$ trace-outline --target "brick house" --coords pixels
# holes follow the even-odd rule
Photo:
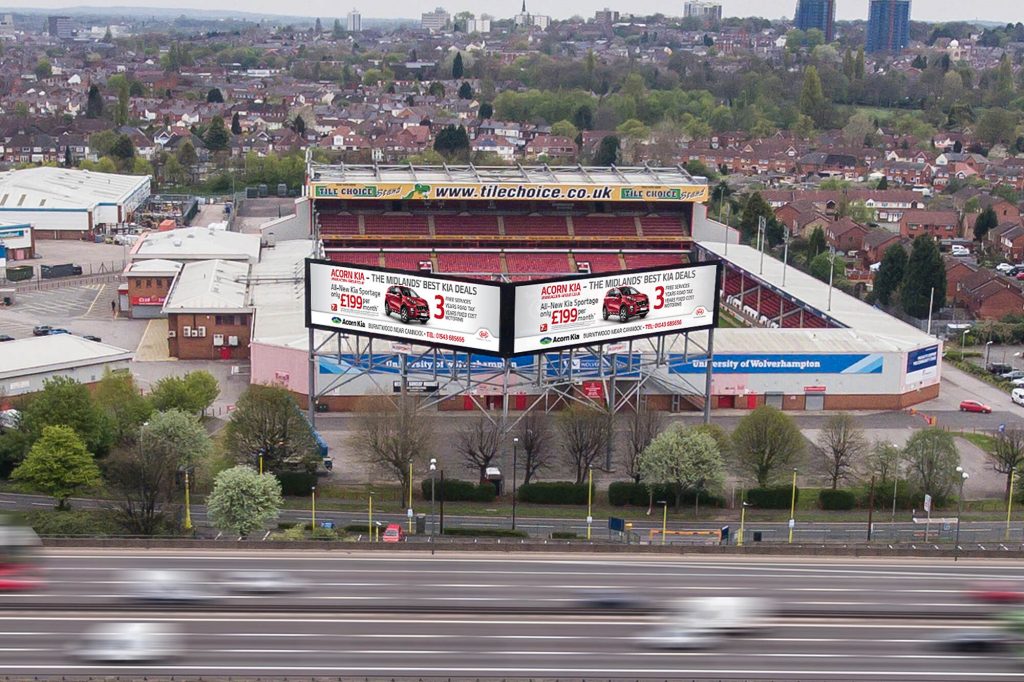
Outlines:
[[[134,319],[148,319],[164,316],[162,309],[172,285],[182,266],[179,262],[161,259],[153,259],[132,262],[124,273],[127,286],[127,314]]]
[[[900,235],[883,228],[876,228],[868,232],[864,237],[862,241],[862,248],[864,251],[864,265],[867,267],[882,260],[887,249],[894,244],[900,243],[901,239]]]
[[[163,308],[168,320],[168,344],[170,356],[182,359],[212,360],[219,359],[248,359],[253,309],[248,300],[247,283],[250,265],[246,263],[215,259],[187,263],[173,284]]]
[[[987,320],[998,320],[1012,314],[1019,315],[1024,313],[1024,295],[1016,283],[1005,279],[993,278],[983,284],[968,291],[962,292],[964,301],[968,310],[976,319]]]
[[[1020,262],[1024,257],[1024,227],[1018,224],[1002,232],[999,237],[998,245],[1005,258],[1011,262]]]
[[[842,252],[861,251],[864,245],[864,240],[870,230],[865,226],[857,223],[848,217],[844,217],[829,224],[825,229],[826,241],[837,250]]]
[[[905,212],[899,223],[901,236],[912,239],[922,235],[929,235],[939,241],[956,239],[961,236],[959,215],[953,211],[910,210]]]

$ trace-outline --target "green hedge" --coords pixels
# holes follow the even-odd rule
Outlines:
[[[1012,382],[1003,379],[997,375],[993,375],[984,368],[978,365],[968,361],[952,358],[947,355],[944,356],[944,360],[955,367],[989,384],[1006,391],[1009,392],[1014,388]]]
[[[466,481],[454,479],[447,479],[443,481],[436,479],[434,486],[434,499],[438,501],[459,502],[493,502],[496,497],[496,491],[493,484],[476,484]],[[425,500],[431,500],[431,479],[426,479],[421,482],[421,492]]]
[[[576,533],[572,532],[556,531],[550,534],[551,539],[560,539],[565,540],[578,539],[579,537]]]
[[[488,528],[446,528],[443,535],[450,536],[481,537],[504,537],[527,538],[528,534],[524,531],[518,529]]]
[[[746,501],[754,507],[762,509],[790,509],[792,496],[792,487],[788,485],[784,486],[780,486],[750,489],[746,493]],[[800,489],[796,488],[796,498],[799,502]]]
[[[608,494],[610,504],[617,507],[628,506],[647,507],[651,500],[650,490],[646,484],[629,481],[613,482],[609,487]],[[666,500],[670,506],[675,506],[675,493],[672,487],[668,485],[656,485],[654,489],[654,500]],[[700,494],[700,506],[706,506],[723,507],[727,504],[724,498],[702,490]],[[683,493],[681,501],[683,506],[693,506],[695,502],[695,491],[688,490]]]
[[[286,496],[297,496],[306,497],[310,496],[312,489],[316,484],[317,478],[316,474],[305,472],[279,472],[274,474],[278,479],[281,484],[282,494]]]
[[[819,506],[824,510],[829,510],[844,511],[853,509],[856,505],[856,496],[853,491],[838,489],[824,489],[819,492],[818,498]]]
[[[898,510],[909,510],[923,506],[923,495],[912,489],[907,481],[899,480],[896,486],[896,505]],[[893,481],[881,481],[876,483],[874,494],[874,509],[879,510],[891,510],[893,499]],[[854,489],[857,496],[856,507],[866,509],[870,506],[870,486],[860,486]]]
[[[114,512],[106,510],[72,510],[68,511],[41,510],[25,512],[19,515],[26,524],[33,528],[37,534],[44,536],[110,536],[127,535],[128,531],[119,523]]]
[[[518,490],[518,500],[523,503],[544,504],[587,505],[588,499],[588,486],[584,484],[577,484],[565,481],[551,482],[533,483],[522,485]]]

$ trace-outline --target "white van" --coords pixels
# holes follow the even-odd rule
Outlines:
[[[967,247],[958,244],[951,245],[951,254],[955,257],[970,256],[970,251]]]
[[[1018,405],[1024,405],[1024,387],[1020,387],[1018,388],[1014,388],[1011,393],[1011,398],[1012,402]]]

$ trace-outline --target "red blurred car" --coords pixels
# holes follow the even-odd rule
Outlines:
[[[974,400],[965,400],[960,403],[959,408],[961,412],[971,412],[989,414],[992,412],[992,408],[989,406]]]
[[[1024,585],[1012,583],[982,583],[972,586],[966,593],[969,598],[978,602],[998,604],[1017,604],[1024,603]]]
[[[387,291],[385,299],[385,314],[390,316],[393,312],[399,315],[403,323],[407,323],[412,320],[417,320],[424,324],[430,319],[430,313],[427,301],[418,295],[412,288],[405,286],[391,286]]]
[[[611,288],[605,295],[603,307],[603,317],[606,321],[612,316],[617,316],[622,323],[633,317],[645,317],[649,311],[649,300],[647,295],[630,286]]]
[[[405,534],[400,524],[392,523],[387,526],[383,535],[382,541],[386,543],[397,543],[403,541],[405,538]]]

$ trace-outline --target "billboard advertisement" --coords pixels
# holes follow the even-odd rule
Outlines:
[[[939,347],[935,345],[909,352],[906,367],[906,384],[918,383],[936,378],[938,373]]]
[[[533,353],[589,345],[607,344],[622,340],[713,328],[717,318],[718,290],[718,263],[710,262],[694,265],[659,268],[597,276],[515,284],[513,354]]]
[[[804,374],[812,375],[831,374],[882,374],[885,360],[881,354],[715,354],[712,367],[715,375],[734,374]],[[681,354],[669,354],[669,372],[676,374],[705,374],[707,366],[707,357],[685,357]]]
[[[502,288],[495,284],[348,265],[322,261],[306,260],[306,326],[311,327],[418,343],[497,354],[501,351],[500,329]]]
[[[420,200],[439,201],[448,200],[555,201],[560,200],[626,202],[703,202],[709,198],[708,184],[657,184],[631,185],[516,182],[446,183],[442,184],[386,182],[372,183],[345,183],[313,182],[310,194],[314,199],[373,200]]]

